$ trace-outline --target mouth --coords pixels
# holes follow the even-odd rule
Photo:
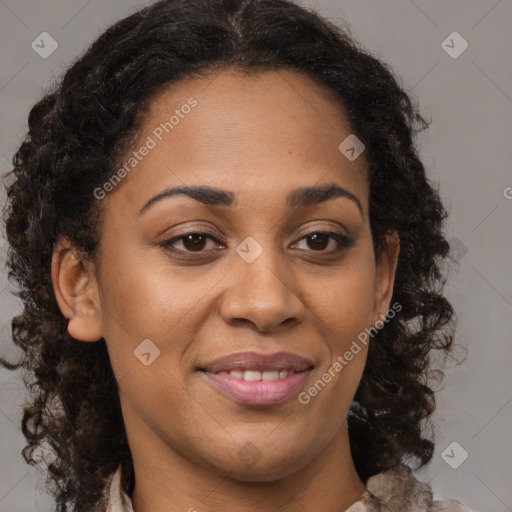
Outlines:
[[[311,370],[289,373],[286,371],[278,372],[284,376],[274,379],[275,372],[262,372],[248,370],[243,373],[243,378],[240,378],[236,372],[234,377],[231,372],[227,372],[211,373],[204,370],[203,375],[207,378],[207,382],[212,385],[225,396],[239,403],[247,405],[269,405],[281,403],[297,394],[302,386],[307,376]],[[271,373],[273,380],[263,380],[263,375]]]
[[[242,370],[221,371],[214,374],[217,375],[228,375],[238,380],[251,381],[264,381],[269,382],[284,379],[296,373],[294,369],[268,370],[261,371],[253,369],[240,369]]]
[[[273,354],[260,354],[253,352],[244,352],[225,357],[197,369],[205,376],[207,383],[229,398],[239,403],[249,405],[270,405],[280,403],[290,398],[298,392],[313,367],[311,362],[302,357],[281,352]]]

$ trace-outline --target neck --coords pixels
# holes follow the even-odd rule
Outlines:
[[[365,490],[365,485],[357,473],[350,452],[346,422],[343,427],[319,455],[297,471],[282,478],[274,479],[270,473],[253,481],[242,481],[191,460],[165,443],[146,425],[143,435],[138,427],[136,436],[128,435],[131,448],[136,479],[132,500],[134,512],[219,512],[238,512],[245,509],[254,512],[301,512],[307,511],[343,512],[358,499]]]

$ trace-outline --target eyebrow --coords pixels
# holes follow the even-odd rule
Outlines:
[[[163,190],[147,201],[139,211],[139,215],[145,212],[152,206],[163,199],[178,195],[184,195],[204,204],[212,206],[230,206],[234,203],[235,194],[231,191],[224,190],[207,186],[182,186]],[[305,208],[311,206],[322,203],[328,200],[339,197],[347,198],[356,204],[363,218],[364,214],[360,201],[354,194],[334,183],[321,186],[314,186],[299,188],[290,192],[287,197],[287,206],[293,209]]]

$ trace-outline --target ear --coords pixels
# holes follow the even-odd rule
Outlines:
[[[384,317],[389,309],[393,291],[395,275],[400,247],[400,240],[398,234],[394,231],[386,233],[386,241],[377,260],[376,268],[375,291],[375,314],[374,323],[384,315]]]
[[[102,338],[101,319],[101,309],[98,294],[94,263],[83,258],[70,242],[60,238],[54,247],[52,258],[51,274],[54,291],[59,307],[63,315],[69,319],[68,332],[75,339],[88,342],[97,341]]]

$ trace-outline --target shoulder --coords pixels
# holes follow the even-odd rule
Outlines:
[[[367,489],[361,498],[356,504],[362,512],[395,512],[399,511],[416,512],[475,512],[466,507],[459,500],[434,501],[432,489],[429,485],[418,480],[414,475],[410,467],[404,464],[370,477],[367,482]]]

